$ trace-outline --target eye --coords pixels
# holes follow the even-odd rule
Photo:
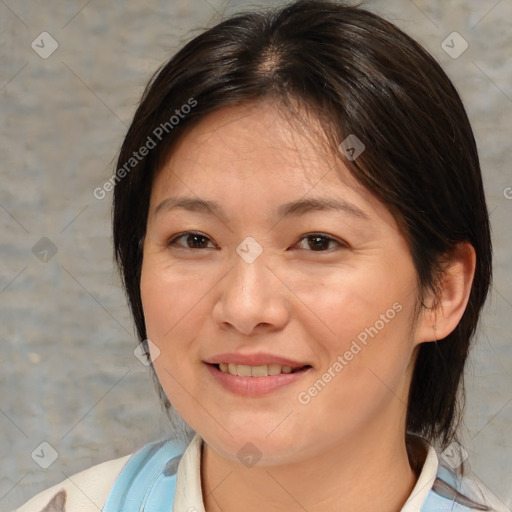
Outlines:
[[[347,244],[337,240],[330,236],[319,233],[313,233],[302,237],[297,245],[303,244],[302,249],[306,248],[316,252],[327,252],[329,249],[329,244],[335,243],[341,248],[348,248]],[[186,232],[173,237],[167,244],[169,247],[174,246],[178,246],[185,249],[204,249],[208,248],[208,242],[212,243],[208,237],[198,232]],[[184,239],[185,245],[177,242]],[[305,248],[303,241],[306,241],[307,246]],[[218,249],[214,245],[213,248]]]
[[[305,240],[307,241],[307,247],[316,252],[327,252],[328,247],[330,243],[334,243],[343,248],[348,248],[347,244],[337,240],[327,235],[319,233],[312,233],[314,234],[309,234],[301,238],[298,245]]]
[[[206,248],[209,238],[202,234],[197,232],[185,232],[171,239],[167,244],[169,247],[175,245],[179,246],[186,249],[201,249]],[[184,239],[186,245],[184,245],[177,243],[180,239]]]

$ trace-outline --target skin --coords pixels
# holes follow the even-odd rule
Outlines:
[[[397,512],[411,493],[417,478],[409,464],[405,444],[406,405],[417,345],[446,336],[457,325],[467,303],[474,267],[474,250],[463,244],[446,272],[438,305],[413,316],[419,298],[416,273],[407,243],[386,207],[355,181],[344,166],[332,158],[314,136],[315,120],[307,131],[286,120],[270,100],[251,105],[226,107],[210,114],[183,137],[153,182],[143,254],[141,291],[148,336],[161,353],[152,350],[154,366],[162,386],[178,413],[204,439],[201,472],[205,511],[333,511],[345,510]],[[264,396],[245,397],[229,393],[212,378],[203,361],[224,352],[269,352],[311,365],[312,369],[296,382]],[[296,398],[324,374],[365,328],[372,326],[397,302],[402,308],[307,405]],[[326,197],[346,200],[366,214],[364,218],[345,211],[310,211],[302,215],[277,216],[277,206],[292,200]],[[219,202],[226,217],[181,209],[155,211],[159,203],[172,196],[190,196]],[[235,250],[248,235],[254,238],[264,251],[253,263],[247,263]],[[252,467],[245,466],[236,454],[248,441],[255,445],[262,458]],[[319,250],[307,235],[319,233],[334,240],[322,239]],[[204,238],[183,237],[168,244],[185,231],[198,231]],[[426,294],[425,304],[433,304],[433,296]]]

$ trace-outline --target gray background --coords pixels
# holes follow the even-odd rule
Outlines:
[[[171,429],[159,406],[148,371],[132,353],[136,344],[129,314],[111,258],[110,207],[111,193],[101,202],[91,192],[113,173],[113,162],[143,88],[151,73],[186,41],[198,33],[198,27],[210,26],[239,8],[260,5],[253,2],[211,0],[177,1],[46,1],[0,1],[0,103],[2,124],[0,170],[0,332],[1,342],[0,379],[0,510],[10,510],[41,490],[88,466],[127,454]],[[474,473],[510,507],[512,503],[512,449],[508,432],[512,417],[512,347],[510,340],[512,308],[512,249],[511,236],[512,200],[505,197],[512,184],[509,151],[512,129],[511,0],[462,0],[368,1],[365,5],[388,18],[421,42],[439,60],[460,91],[473,124],[481,157],[495,243],[495,282],[468,370],[468,404],[463,440]],[[59,45],[54,54],[43,60],[30,46],[42,31],[48,31]],[[455,60],[441,48],[442,41],[455,30],[470,44],[467,50]],[[49,442],[59,456],[47,470],[39,467],[30,455],[43,442]],[[32,250],[42,237],[49,238],[57,251],[53,256],[48,241]],[[50,449],[42,448],[48,462]]]

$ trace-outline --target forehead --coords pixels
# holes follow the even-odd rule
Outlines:
[[[267,175],[278,174],[283,180],[288,173],[297,180],[304,179],[315,181],[325,173],[325,168],[333,167],[333,156],[328,153],[326,143],[320,132],[318,121],[311,119],[308,126],[304,121],[287,113],[279,104],[271,100],[241,105],[223,107],[209,114],[183,136],[175,148],[165,167],[177,172],[195,165],[208,169],[213,168],[220,173],[236,171],[237,175],[248,177],[256,170]]]
[[[151,202],[153,206],[170,195],[195,195],[202,198],[210,198],[222,203],[237,202],[245,206],[252,201],[267,206],[280,204],[300,198],[312,198],[324,196],[343,198],[372,210],[378,209],[381,216],[386,214],[381,203],[352,176],[341,160],[333,154],[321,129],[320,122],[311,116],[290,117],[274,102],[269,100],[250,104],[224,107],[212,112],[183,134],[166,162],[154,177]]]

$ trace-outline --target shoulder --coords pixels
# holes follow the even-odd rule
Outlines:
[[[473,473],[466,468],[464,474],[461,472],[459,467],[455,468],[448,465],[441,465],[438,471],[436,480],[432,488],[432,494],[445,499],[453,505],[458,505],[452,510],[473,511],[510,512],[510,509]]]
[[[72,510],[78,512],[97,512],[101,510],[117,477],[130,458],[131,454],[124,457],[99,464],[73,475],[60,483],[45,490],[35,496],[26,503],[16,510],[16,512],[60,512],[66,510]]]
[[[439,454],[426,440],[416,436],[408,435],[407,442],[408,454],[413,468],[418,475],[418,480],[411,494],[400,512],[438,512],[442,510],[454,512],[471,512],[475,511],[510,512],[509,508],[478,479],[469,469],[469,464],[463,464],[467,455],[462,452],[462,447],[456,442],[452,443],[449,448]]]

